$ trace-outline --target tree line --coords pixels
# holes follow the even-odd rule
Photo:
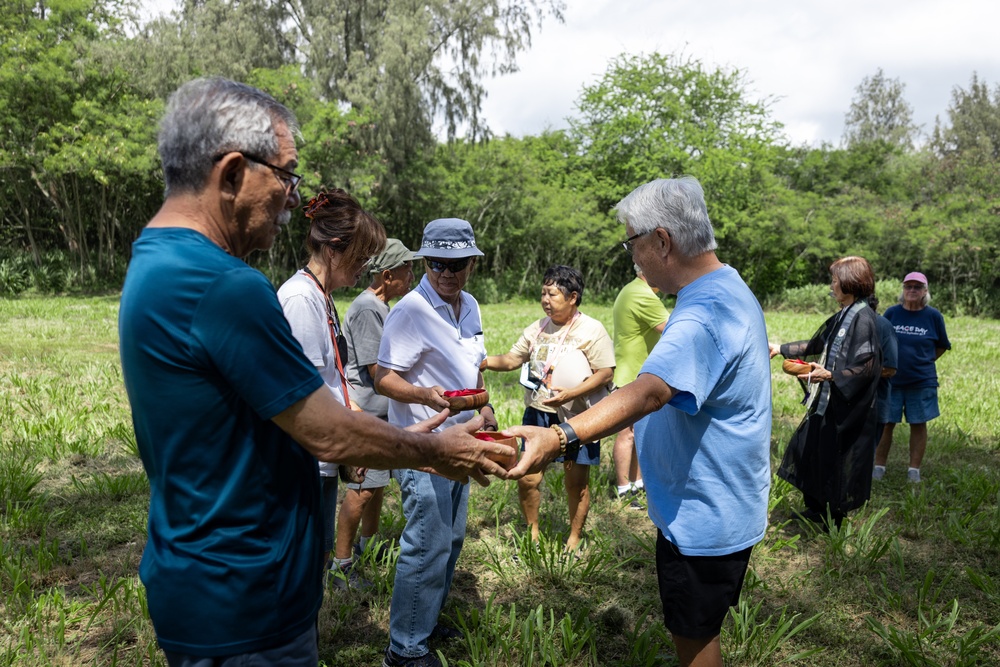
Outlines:
[[[622,54],[581,90],[567,128],[524,137],[493,136],[480,117],[485,78],[516,70],[516,57],[545,23],[562,20],[562,0],[428,0],[417,5],[400,0],[186,0],[170,15],[144,21],[134,0],[1,0],[0,47],[0,294],[114,289],[121,285],[132,241],[163,200],[155,133],[166,96],[182,82],[199,75],[223,75],[263,88],[296,112],[301,123],[300,158],[305,197],[322,188],[344,187],[381,218],[391,234],[414,246],[428,219],[457,216],[471,221],[486,256],[477,274],[477,295],[488,301],[535,294],[540,273],[554,262],[578,266],[595,294],[611,295],[631,277],[631,260],[617,245],[623,234],[610,209],[637,184],[659,177],[692,174],[704,185],[723,260],[737,268],[761,299],[828,279],[827,266],[840,255],[861,254],[872,262],[880,278],[895,279],[914,269],[929,275],[936,304],[953,312],[1000,316],[1000,88],[976,77],[954,87],[947,113],[925,137],[914,126],[903,83],[879,71],[861,81],[846,109],[841,145],[792,146],[771,114],[771,100],[753,98],[746,72],[678,54]],[[306,221],[298,213],[273,250],[250,260],[278,282],[301,261]]]

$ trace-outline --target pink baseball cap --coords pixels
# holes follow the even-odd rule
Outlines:
[[[909,273],[904,277],[903,282],[907,282],[914,281],[927,285],[928,283],[926,276],[923,273],[914,271]]]

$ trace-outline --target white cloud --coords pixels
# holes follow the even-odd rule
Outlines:
[[[930,130],[936,115],[944,116],[953,86],[966,86],[973,71],[992,84],[1000,82],[1000,51],[993,47],[995,27],[1000,24],[1000,3],[969,0],[900,2],[846,0],[839,3],[781,0],[761,4],[732,0],[704,0],[685,4],[626,0],[569,0],[563,26],[549,21],[535,37],[532,49],[519,57],[521,72],[491,82],[483,114],[496,133],[534,134],[548,126],[563,127],[582,86],[594,82],[605,70],[609,59],[622,52],[682,52],[707,64],[745,69],[757,95],[777,98],[772,111],[794,143],[838,142],[843,131],[843,119],[859,81],[881,67],[889,77],[899,77],[907,87],[907,99],[914,108],[916,121]]]

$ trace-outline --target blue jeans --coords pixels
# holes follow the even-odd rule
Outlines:
[[[317,627],[313,625],[299,636],[279,646],[254,652],[222,657],[202,657],[164,651],[169,667],[290,667],[316,667],[318,660]]]
[[[403,511],[406,521],[401,537],[390,611],[390,647],[394,653],[406,657],[419,657],[429,652],[428,639],[435,626],[451,585],[455,566],[465,538],[468,500],[468,486],[432,474],[406,469],[395,471],[400,484]]]

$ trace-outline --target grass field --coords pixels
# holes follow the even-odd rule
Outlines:
[[[938,362],[942,417],[932,423],[922,485],[905,482],[907,427],[898,428],[887,477],[874,487],[872,501],[831,534],[819,534],[790,520],[802,499],[780,479],[772,485],[769,532],[754,551],[741,603],[722,629],[727,665],[766,665],[788,662],[836,667],[879,665],[1000,665],[1000,322],[948,317],[954,349]],[[162,665],[136,573],[144,542],[148,485],[137,456],[117,354],[117,297],[0,300],[0,665]],[[541,552],[526,541],[514,484],[498,482],[471,491],[468,536],[445,611],[466,637],[438,647],[450,665],[671,665],[676,661],[661,619],[653,561],[655,532],[644,513],[625,508],[608,498],[610,443],[605,441],[604,465],[592,471],[593,504],[587,526],[588,544],[583,559],[564,561],[559,554],[568,526],[560,471],[549,471],[543,491]],[[327,595],[320,617],[320,657],[328,666],[377,665],[386,644],[394,559],[365,558],[365,575],[378,585],[370,592]],[[504,352],[526,324],[542,315],[536,303],[484,306],[487,341],[491,353]],[[772,387],[775,412],[772,451],[775,464],[803,411],[796,381],[782,375],[775,360]],[[486,376],[501,425],[519,423],[522,403],[516,373]],[[825,316],[768,313],[769,339],[782,342],[809,336]],[[384,510],[382,538],[393,540],[403,525],[394,484]],[[584,303],[583,311],[610,325],[610,307]]]

